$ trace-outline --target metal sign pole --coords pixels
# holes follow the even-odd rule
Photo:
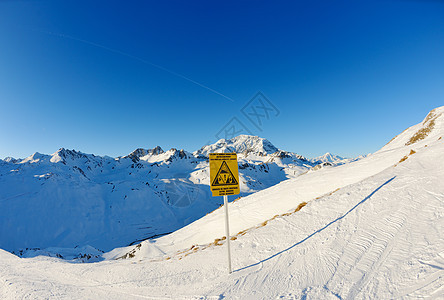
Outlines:
[[[230,241],[229,227],[228,208],[228,196],[223,196],[224,198],[225,214],[225,218],[226,236],[227,243],[228,259],[228,269],[230,275],[232,271],[231,266],[231,260]]]
[[[210,177],[210,186],[213,196],[224,196],[225,216],[225,223],[228,257],[228,270],[230,275],[232,273],[231,262],[230,236],[229,229],[228,204],[228,195],[236,195],[240,193],[238,168],[237,153],[209,153]]]

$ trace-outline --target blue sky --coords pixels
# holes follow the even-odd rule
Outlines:
[[[268,139],[279,148],[311,157],[330,152],[345,156],[354,156],[376,151],[395,135],[424,118],[428,111],[444,104],[444,2],[403,0],[381,1],[117,1],[0,1],[0,156],[26,157],[34,152],[51,153],[62,147],[100,155],[118,156],[127,154],[138,147],[150,148],[159,145],[165,149],[175,147],[193,151],[227,133],[233,123],[227,124],[235,117],[234,131],[244,130]],[[276,110],[265,111],[249,100],[258,92],[262,92]],[[246,104],[246,110],[256,107],[262,124],[257,127],[241,111]],[[250,116],[257,126],[258,119]]]

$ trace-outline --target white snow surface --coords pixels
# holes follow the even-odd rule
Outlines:
[[[115,249],[103,255],[104,261],[89,264],[75,263],[57,258],[44,256],[21,258],[0,249],[0,298],[9,299],[103,299],[312,299],[443,299],[444,291],[444,147],[444,125],[441,107],[433,111],[433,116],[405,131],[377,152],[360,160],[330,168],[311,171],[230,203],[230,231],[235,238],[231,243],[234,273],[227,274],[226,246],[223,209],[219,209],[169,235],[143,242],[136,246]],[[303,202],[308,202],[299,211],[294,210]]]

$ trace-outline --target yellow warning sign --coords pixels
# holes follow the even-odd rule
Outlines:
[[[226,162],[227,161],[223,161],[214,180],[212,184],[213,187],[217,186],[232,185],[238,185],[238,182],[229,168]]]
[[[232,195],[239,194],[239,183],[238,168],[237,157],[236,153],[210,153],[209,159],[210,163],[210,185],[213,196],[219,196]]]

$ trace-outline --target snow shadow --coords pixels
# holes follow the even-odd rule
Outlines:
[[[284,253],[301,244],[317,234],[323,231],[329,227],[333,224],[345,218],[345,217],[359,206],[365,202],[370,198],[383,187],[389,183],[397,177],[395,176],[385,182],[377,188],[371,193],[369,195],[359,202],[353,207],[343,215],[332,221],[323,227],[314,232],[300,241],[285,249],[269,257],[258,262],[242,268],[232,271],[235,272],[241,271],[255,266],[256,266],[272,259]]]

